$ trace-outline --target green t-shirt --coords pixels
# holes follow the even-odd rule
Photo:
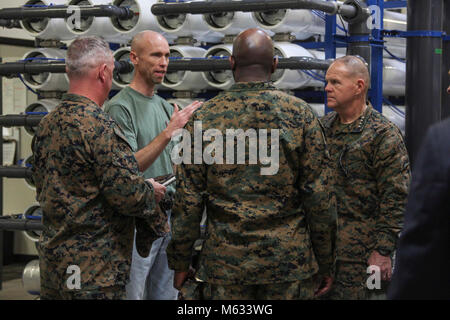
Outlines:
[[[151,97],[146,96],[129,87],[126,87],[105,104],[105,111],[119,124],[132,148],[134,153],[146,146],[164,130],[169,122],[173,111],[173,106],[162,98],[155,94]],[[172,141],[164,150],[151,166],[143,173],[146,179],[173,173],[170,153],[173,147]]]

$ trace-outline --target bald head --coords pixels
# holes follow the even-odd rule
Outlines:
[[[344,66],[347,72],[347,76],[353,78],[359,78],[364,80],[366,86],[365,90],[366,94],[370,86],[370,77],[368,67],[366,63],[360,58],[356,56],[350,55],[338,58],[331,65],[338,64]]]
[[[270,75],[274,70],[274,48],[272,40],[264,31],[256,28],[248,29],[240,33],[236,38],[233,44],[232,63],[233,69],[238,69],[240,74],[248,75],[256,70],[260,70],[261,73],[265,73],[265,75],[270,77]]]
[[[152,46],[156,44],[161,42],[167,44],[167,40],[160,34],[156,32],[150,30],[146,30],[139,33],[134,36],[131,43],[131,50],[139,54],[144,51],[148,50],[148,46]]]

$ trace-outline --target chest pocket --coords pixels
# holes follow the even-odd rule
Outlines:
[[[351,180],[373,180],[375,176],[375,172],[373,164],[373,153],[369,150],[368,146],[368,142],[358,140],[352,143],[343,146],[339,155],[338,163],[341,173],[347,178]]]

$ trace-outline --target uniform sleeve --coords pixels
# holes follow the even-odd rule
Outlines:
[[[377,187],[379,194],[379,210],[376,221],[374,234],[376,238],[376,242],[375,249],[391,252],[395,249],[397,239],[403,224],[404,211],[407,199],[410,180],[410,167],[409,160],[405,144],[402,136],[398,129],[391,128],[382,135],[379,143],[375,152],[374,162],[374,166],[376,174]]]
[[[126,139],[131,147],[133,152],[137,152],[138,148],[136,132],[132,121],[132,117],[128,110],[123,106],[119,104],[109,104],[106,109],[109,114],[116,122],[122,130],[124,134]]]
[[[121,214],[130,216],[149,217],[153,216],[157,211],[153,210],[155,207],[153,188],[151,184],[144,181],[144,179],[139,173],[137,163],[131,150],[125,139],[117,127],[113,124],[112,128],[107,128],[100,133],[89,137],[89,140],[92,144],[91,150],[95,168],[95,173],[98,180],[101,192],[111,207]]]
[[[302,203],[305,211],[309,228],[311,240],[315,256],[319,265],[319,273],[324,274],[331,274],[334,261],[334,245],[337,226],[336,215],[336,207],[335,198],[331,191],[332,181],[331,169],[329,165],[329,159],[325,139],[322,128],[317,118],[313,117],[312,121],[306,125],[303,136],[304,140],[304,146],[300,156],[300,174],[299,185]]]
[[[206,186],[206,169],[204,164],[193,164],[181,163],[177,168],[177,182],[174,205],[171,218],[172,228],[172,238],[167,248],[168,265],[170,269],[177,271],[187,271],[191,262],[192,250],[195,241],[200,238],[200,223],[202,216],[204,206],[203,197]],[[191,138],[193,142],[193,119],[185,127],[189,131]],[[194,153],[193,144],[187,143],[183,145],[189,146],[191,152],[191,161]],[[183,139],[180,143],[185,143]]]

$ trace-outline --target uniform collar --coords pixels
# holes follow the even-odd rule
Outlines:
[[[72,93],[67,93],[63,94],[61,99],[64,100],[72,102],[79,102],[85,104],[94,105],[98,107],[98,106],[95,102],[88,98],[87,97]]]
[[[348,132],[357,133],[362,132],[371,114],[372,114],[373,108],[370,102],[369,102],[366,109],[362,115],[356,120],[350,124],[346,125],[344,130],[341,131],[344,133]],[[336,125],[336,121],[340,121],[339,120],[337,112],[332,112],[329,117],[325,117],[322,122],[324,127],[329,130],[334,125]]]
[[[273,90],[277,89],[273,86],[272,82],[240,82],[233,84],[229,90],[227,91],[234,91],[253,90]]]

